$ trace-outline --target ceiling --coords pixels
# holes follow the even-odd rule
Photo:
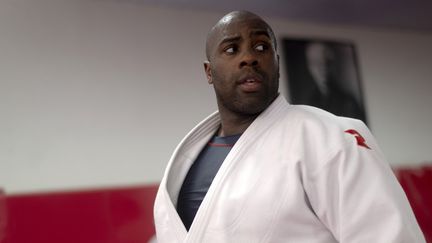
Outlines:
[[[139,0],[143,2],[173,7],[210,11],[227,12],[234,10],[248,10],[256,13],[262,15],[286,19],[294,21],[300,21],[316,23],[344,25],[352,25],[365,27],[388,28],[432,32],[432,0],[240,0],[236,1],[232,0]]]

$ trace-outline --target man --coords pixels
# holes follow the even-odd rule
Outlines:
[[[278,92],[279,66],[275,37],[269,25],[256,15],[246,11],[236,11],[226,15],[212,28],[207,39],[206,52],[208,60],[204,65],[207,80],[214,88],[217,98],[218,110],[195,127],[179,144],[171,158],[160,186],[155,203],[155,225],[159,243],[207,243],[236,242],[349,243],[369,242],[390,243],[408,243],[425,242],[405,196],[384,159],[374,139],[362,122],[353,119],[338,117],[314,107],[289,105]]]
[[[306,104],[321,108],[336,115],[351,117],[366,121],[364,111],[358,103],[352,94],[343,89],[339,74],[340,70],[338,66],[336,54],[334,50],[324,43],[318,42],[312,42],[306,46],[305,52],[306,66],[309,77],[313,83],[306,98]]]

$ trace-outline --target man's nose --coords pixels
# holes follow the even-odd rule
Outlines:
[[[241,58],[240,62],[239,67],[242,68],[246,66],[248,66],[253,67],[258,65],[258,59],[257,59],[255,54],[251,51],[245,51],[241,57]]]

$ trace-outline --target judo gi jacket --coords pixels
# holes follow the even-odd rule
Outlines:
[[[220,125],[219,115],[215,112],[199,124],[184,138],[175,150],[169,162],[160,186],[155,203],[154,214],[158,243],[296,243],[416,243],[425,241],[404,193],[367,127],[359,120],[339,117],[311,106],[291,105],[281,95],[263,112],[256,118],[239,139],[225,159],[214,179],[196,215],[189,231],[186,230],[176,211],[177,198],[184,179],[189,169],[201,150],[215,133]]]

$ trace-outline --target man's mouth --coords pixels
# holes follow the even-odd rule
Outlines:
[[[258,92],[261,87],[262,82],[260,78],[256,77],[248,77],[241,79],[238,83],[242,91],[247,93]]]

